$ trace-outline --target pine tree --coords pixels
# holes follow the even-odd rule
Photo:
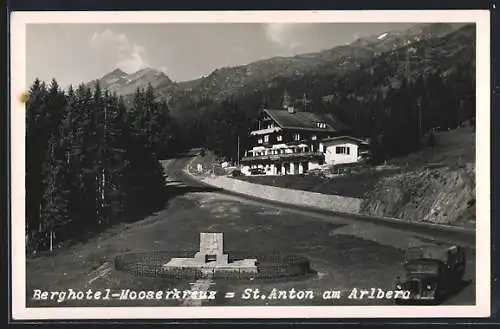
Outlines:
[[[65,158],[65,153],[61,143],[57,141],[55,135],[52,135],[49,140],[46,163],[45,177],[44,182],[45,188],[43,198],[45,200],[41,215],[42,231],[46,240],[45,243],[49,243],[49,247],[52,252],[55,237],[60,233],[65,234],[62,228],[70,222],[69,201],[70,192],[67,183],[68,173]]]
[[[101,90],[99,82],[97,82],[94,88],[92,112],[92,120],[94,131],[92,135],[93,157],[93,174],[95,182],[94,186],[95,190],[94,194],[95,198],[95,217],[98,225],[105,224],[104,212],[103,214],[105,204],[104,183],[105,177],[104,164],[103,164],[105,153],[105,127],[106,105],[104,100],[104,96]]]
[[[170,132],[170,123],[168,107],[166,103],[162,101],[156,100],[154,89],[149,83],[144,95],[145,113],[144,112],[146,127],[143,127],[144,133],[147,137],[147,143],[157,155],[164,155],[167,153],[167,149],[172,138]]]
[[[37,229],[40,233],[35,238],[39,248],[52,248],[56,242],[81,237],[86,232],[101,229],[116,222],[127,219],[125,215],[137,219],[165,205],[164,173],[153,148],[164,148],[164,142],[171,138],[167,105],[155,100],[149,93],[148,105],[143,91],[138,92],[136,101],[137,107],[128,113],[122,98],[102,91],[98,82],[93,91],[81,84],[75,91],[71,86],[66,94],[60,90],[57,82],[53,80],[48,90],[40,81],[34,81],[27,104],[27,220],[26,227],[28,232]]]
[[[64,226],[70,221],[69,204],[68,172],[67,168],[65,146],[62,137],[63,132],[60,128],[65,114],[66,106],[66,99],[63,92],[61,92],[57,83],[54,79],[49,88],[46,100],[47,104],[47,116],[48,120],[47,127],[50,127],[48,142],[46,149],[46,155],[42,170],[44,190],[41,206],[40,224],[42,236],[41,243],[48,243],[50,250],[52,250],[55,236],[55,233],[59,233]]]
[[[72,205],[72,212],[79,220],[74,230],[84,230],[89,229],[96,225],[95,214],[95,202],[96,198],[95,179],[95,163],[96,151],[95,126],[93,114],[93,96],[90,89],[81,84],[76,91],[76,98],[74,106],[74,111],[73,120],[75,127],[75,136],[72,148],[72,154],[73,158],[71,167],[73,171],[72,189],[74,194]]]
[[[46,138],[45,116],[47,112],[46,104],[47,90],[45,84],[36,79],[30,88],[28,100],[26,104],[26,201],[26,228],[29,238],[40,229],[40,216],[43,188],[43,181],[42,171],[45,158]]]
[[[102,194],[104,218],[107,224],[114,222],[117,217],[125,211],[125,205],[126,193],[124,179],[124,170],[128,163],[125,157],[127,128],[125,122],[125,108],[123,103],[123,99],[118,99],[116,95],[110,95],[106,92],[105,97],[105,111],[103,153],[104,159],[103,163]]]

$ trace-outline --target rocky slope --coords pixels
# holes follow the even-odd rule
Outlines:
[[[446,167],[437,169],[422,169],[383,178],[377,185],[375,189],[368,193],[362,205],[362,212],[368,214],[376,216],[383,216],[406,219],[410,221],[427,222],[440,224],[475,227],[475,167],[472,163],[459,168]]]
[[[476,199],[475,148],[475,133],[469,128],[461,128],[450,131],[442,132],[436,135],[438,145],[433,148],[428,148],[392,162],[403,169],[400,173],[382,178],[371,191],[365,194],[361,209],[363,213],[378,216],[394,217],[414,221],[471,227],[475,226]]]

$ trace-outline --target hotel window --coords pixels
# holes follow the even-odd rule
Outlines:
[[[325,128],[327,127],[326,122],[317,122],[316,125],[317,128]]]
[[[312,138],[312,140],[317,140],[317,136],[315,135],[313,135]]]
[[[263,140],[262,139],[258,139],[258,144],[262,144],[263,142]]]
[[[264,141],[265,143],[269,142],[269,135],[265,135],[264,137]]]
[[[298,141],[299,139],[300,141],[300,134],[298,133],[297,132],[294,136],[294,140]]]
[[[283,140],[283,137],[280,135],[277,136],[277,141],[279,142]]]
[[[349,155],[350,153],[350,149],[349,147],[341,146],[337,146],[336,149],[336,154],[345,154]]]

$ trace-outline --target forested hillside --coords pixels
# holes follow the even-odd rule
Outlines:
[[[115,223],[136,219],[164,206],[166,196],[164,192],[164,174],[158,160],[170,148],[172,141],[170,118],[166,105],[155,100],[152,87],[135,92],[133,106],[127,110],[121,98],[102,91],[98,83],[92,91],[83,85],[63,92],[55,80],[48,86],[37,80],[31,86],[27,103],[26,168],[26,231],[29,250],[34,251],[54,248],[59,243],[83,237],[85,233],[100,230]]]
[[[183,141],[186,146],[203,145],[230,159],[235,159],[237,152],[237,136],[239,136],[244,150],[248,130],[252,127],[259,110],[263,107],[279,108],[285,90],[295,99],[303,98],[304,93],[311,102],[311,111],[322,111],[332,113],[351,126],[357,136],[370,137],[373,141],[372,150],[377,160],[409,153],[417,148],[421,137],[434,128],[455,128],[464,120],[475,116],[475,25],[468,25],[446,35],[417,41],[376,56],[361,65],[355,56],[356,68],[349,70],[349,74],[339,74],[337,67],[323,70],[314,70],[306,74],[277,78],[269,85],[264,88],[247,87],[238,89],[230,96],[221,101],[208,97],[183,99],[177,114],[184,133]]]
[[[116,70],[102,77],[101,81],[104,87],[123,95],[127,106],[132,106],[133,100],[132,89],[150,84],[154,87],[157,97],[165,101],[177,123],[178,135],[176,146],[183,148],[203,146],[214,150],[217,154],[235,160],[237,152],[237,136],[241,137],[240,151],[245,149],[248,130],[252,127],[259,110],[263,107],[279,108],[285,91],[295,100],[306,96],[310,102],[309,110],[332,113],[351,126],[357,136],[372,138],[376,160],[407,153],[416,149],[418,140],[434,127],[451,128],[475,114],[475,25],[431,23],[416,25],[406,30],[394,31],[359,39],[351,44],[337,47],[316,53],[298,55],[293,57],[276,57],[240,66],[220,68],[208,75],[192,81],[174,82],[162,73],[153,69],[144,69],[132,74]]]
[[[157,89],[160,95],[167,95],[171,97],[174,112],[186,109],[183,103],[191,100],[202,101],[207,98],[213,100],[220,101],[235,95],[243,96],[258,90],[264,90],[279,87],[282,82],[292,80],[300,81],[304,79],[312,83],[315,77],[328,76],[333,76],[337,79],[344,77],[364,66],[370,64],[375,59],[385,53],[394,51],[403,47],[448,35],[461,26],[456,24],[436,23],[429,24],[418,24],[408,29],[397,31],[389,31],[380,35],[361,38],[350,44],[339,46],[316,53],[301,54],[291,57],[276,57],[234,67],[225,67],[217,69],[207,76],[192,81],[182,82],[175,85],[165,85]],[[312,85],[307,85],[300,92],[311,92]]]

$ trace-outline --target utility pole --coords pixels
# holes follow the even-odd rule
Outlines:
[[[240,138],[238,135],[237,140],[237,167],[241,166],[240,165],[240,160],[239,162],[240,154]]]
[[[422,105],[421,102],[422,102],[421,98],[419,98],[418,103],[418,108],[419,126],[419,138],[423,137],[422,136],[422,108],[421,110]]]

